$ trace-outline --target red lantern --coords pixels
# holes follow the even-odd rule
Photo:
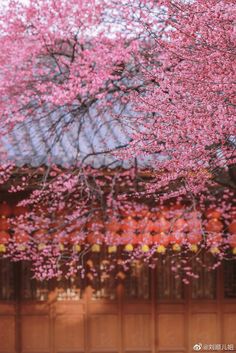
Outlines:
[[[229,224],[228,229],[231,234],[228,237],[228,242],[234,249],[235,252],[236,250],[235,251],[236,247],[236,222],[235,220]]]
[[[219,219],[221,216],[221,212],[219,210],[215,209],[208,209],[205,213],[206,218],[211,219]]]
[[[97,219],[93,221],[91,221],[88,223],[87,224],[87,228],[88,232],[87,239],[90,244],[100,244],[103,242],[104,238],[104,225],[103,221]]]
[[[117,221],[119,220],[113,219],[107,223],[106,226],[106,230],[107,230],[112,233],[116,233],[121,229],[121,225],[120,222]]]
[[[222,231],[223,227],[223,225],[221,221],[220,221],[216,218],[210,218],[205,227],[206,231],[210,233],[210,232],[217,233]]]
[[[155,234],[153,235],[161,233],[163,231],[163,227],[158,219],[156,222],[155,220],[152,224],[152,232]],[[165,230],[165,225],[164,228]]]
[[[187,226],[188,224],[187,230],[190,232],[197,233],[201,233],[201,227],[202,225],[201,220],[199,216],[200,216],[198,212],[192,212],[188,214],[186,218],[187,218]]]
[[[196,244],[201,242],[202,238],[202,235],[199,233],[195,233],[191,232],[187,235],[186,239],[188,242],[188,243],[192,244]]]
[[[186,241],[186,237],[185,233],[184,233],[180,231],[175,231],[175,232],[171,234],[170,239],[171,243],[176,244],[182,244]]]
[[[164,232],[164,233],[169,231],[170,229],[170,222],[165,219],[164,217],[160,217],[158,220],[159,225],[160,229],[160,232]]]
[[[105,243],[112,246],[113,245],[118,245],[123,243],[122,240],[122,238],[120,234],[109,234],[109,237],[107,234],[105,238]]]
[[[132,231],[136,231],[138,227],[139,222],[138,222],[134,219],[132,217],[128,217],[124,219],[121,223],[121,229],[123,232]]]
[[[236,219],[236,206],[232,206],[229,212],[229,213],[231,217],[231,219],[235,221]]]
[[[155,231],[155,222],[154,222],[150,219],[146,218],[144,219],[139,221],[137,225],[137,229],[139,233],[139,235],[135,237],[135,240],[137,240],[137,243],[144,244],[152,244],[152,233],[156,232]]]
[[[5,231],[9,230],[10,226],[9,219],[7,218],[0,218],[0,230],[4,230]]]
[[[143,232],[145,233],[138,235],[140,236],[136,236],[137,240],[136,243],[138,243],[150,245],[153,243],[153,236],[148,232]],[[132,243],[135,244],[135,242]]]
[[[228,242],[234,249],[236,246],[236,233],[231,235],[228,237]]]
[[[128,232],[123,235],[122,234],[121,240],[121,244],[130,244],[128,243],[135,245],[141,242],[141,240],[140,235],[138,235],[134,232],[130,231]]]
[[[115,218],[111,218],[105,226],[106,231],[106,235],[105,239],[107,244],[112,245],[121,243],[120,242],[120,236],[119,232],[121,231],[121,225],[119,221]]]
[[[153,243],[154,243],[165,246],[166,248],[170,242],[170,235],[165,234],[167,233],[161,232],[160,233],[153,236]]]
[[[27,243],[29,240],[29,233],[25,231],[21,230],[17,230],[14,236],[14,238],[15,242],[20,244]]]
[[[83,238],[82,236],[78,237],[79,234],[81,234],[80,231],[79,227],[78,229],[74,229],[73,231],[69,232],[68,233],[68,241],[73,244],[76,243],[81,242],[83,241],[85,236]]]
[[[88,233],[87,237],[88,243],[93,244],[101,244],[103,242],[104,238],[103,234],[99,233]]]
[[[10,240],[10,236],[9,232],[2,230],[0,232],[0,244],[5,244]]]
[[[11,216],[12,212],[12,210],[8,203],[4,202],[0,204],[0,217],[2,218],[6,218]]]
[[[207,243],[212,245],[219,244],[222,242],[222,238],[221,233],[223,229],[223,225],[221,221],[219,219],[215,218],[210,218],[205,227],[205,229],[208,233],[207,238]]]
[[[232,234],[236,234],[236,220],[233,221],[233,223],[232,221],[228,227],[230,233]]]
[[[136,233],[138,229],[138,226],[139,222],[138,222],[134,219],[132,217],[128,217],[121,222],[121,231],[122,229],[121,242],[122,244],[126,244],[132,242],[138,242],[138,239],[135,238],[137,237]]]
[[[137,229],[138,229],[140,233],[149,233],[154,232],[156,228],[156,224],[155,223],[157,222],[154,222],[151,220],[147,218],[146,218],[142,220],[140,220],[137,224]]]
[[[128,240],[128,242],[134,245],[146,243],[144,244],[148,244],[148,237],[150,237],[146,234],[142,234],[142,235],[140,234],[138,235],[135,233],[131,234],[130,235],[130,240]]]
[[[182,218],[180,218],[175,221],[174,222],[173,227],[173,231],[176,232],[184,232],[188,229],[188,225],[186,221]]]

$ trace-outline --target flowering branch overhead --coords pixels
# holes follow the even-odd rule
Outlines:
[[[52,0],[30,0],[26,3],[10,0],[0,14],[0,68],[1,186],[28,211],[13,220],[10,228],[3,229],[0,251],[4,256],[10,254],[14,259],[31,258],[40,269],[39,277],[51,277],[62,272],[58,264],[67,245],[75,256],[75,262],[83,244],[85,253],[93,245],[125,246],[130,245],[137,257],[146,254],[149,260],[156,250],[163,254],[170,245],[174,253],[181,247],[188,252],[203,245],[222,260],[229,247],[236,248],[231,238],[235,233],[233,222],[236,183],[235,124],[235,28],[236,8],[233,0],[170,1],[166,0],[113,0],[63,0],[59,3]],[[194,213],[194,223],[199,234],[189,234],[175,216],[176,226],[165,228],[170,219],[164,208],[172,208],[174,203],[186,205],[190,215],[183,215],[184,222]],[[144,217],[149,224],[149,232],[142,228],[145,234],[154,237],[149,243],[136,227],[134,232],[138,239],[134,245],[130,229],[140,221],[141,203],[150,215]],[[127,208],[132,214],[132,207],[137,211],[127,222],[120,208]],[[207,209],[220,209],[220,215],[212,217],[204,216]],[[42,264],[46,258],[53,258],[51,266],[48,272]],[[117,228],[109,219],[124,222],[124,229]],[[224,232],[223,242],[211,234]],[[162,228],[152,228],[154,222],[162,223]],[[162,232],[168,239],[164,245]],[[2,227],[7,227],[4,220]]]

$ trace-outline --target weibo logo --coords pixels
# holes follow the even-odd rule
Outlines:
[[[198,351],[200,351],[202,348],[202,343],[197,343],[199,344],[195,344],[193,347],[193,350]]]

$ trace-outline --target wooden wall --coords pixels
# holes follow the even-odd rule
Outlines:
[[[15,302],[5,301],[0,301],[0,353],[187,353],[194,352],[192,348],[195,343],[210,344],[233,344],[236,351],[236,299],[225,297],[222,271],[218,271],[218,278],[215,299],[194,299],[191,290],[191,285],[184,288],[184,298],[176,300],[159,299],[157,294],[158,288],[156,277],[151,282],[150,295],[149,299],[132,299],[124,297],[124,289],[119,286],[116,299],[112,300],[104,299],[94,299],[91,288],[87,288],[81,300],[57,300],[55,292],[51,292],[47,301],[38,301],[28,300]]]
[[[84,301],[78,302],[34,303],[23,303],[20,308],[6,303],[0,305],[0,353],[7,353],[119,353],[152,353],[156,352],[161,353],[184,353],[192,352],[193,345],[199,342],[210,344],[224,343],[236,345],[236,302],[212,302],[166,303],[158,304],[147,302],[103,302]]]

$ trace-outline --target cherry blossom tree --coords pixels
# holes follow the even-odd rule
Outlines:
[[[164,178],[156,183],[157,188],[168,185],[171,180],[180,179],[180,194],[185,190],[200,191],[204,186],[206,180],[214,178],[219,181],[218,172],[227,169],[231,178],[228,185],[235,188],[233,165],[235,161],[235,123],[234,119],[235,101],[234,91],[235,83],[234,61],[235,57],[235,10],[233,1],[196,1],[190,2],[172,1],[89,1],[61,2],[60,6],[53,1],[44,2],[32,0],[25,4],[10,0],[8,8],[1,14],[1,106],[2,114],[1,125],[9,128],[29,117],[46,115],[55,112],[58,116],[57,122],[68,115],[67,124],[71,124],[74,119],[79,120],[96,102],[96,109],[109,109],[117,99],[124,104],[131,100],[133,109],[138,115],[138,119],[145,129],[132,135],[132,141],[122,157],[150,154],[160,154],[154,167],[158,172],[165,171]]]
[[[177,193],[185,194],[191,191],[197,193],[204,189],[206,180],[214,180],[235,189],[235,70],[234,66],[235,58],[235,5],[233,1],[143,1],[150,6],[150,13],[154,13],[158,9],[162,9],[161,17],[164,23],[164,31],[154,31],[148,23],[144,25],[152,40],[152,44],[148,50],[141,53],[140,62],[143,77],[153,82],[145,92],[133,94],[134,105],[144,121],[148,115],[152,117],[145,133],[135,135],[129,149],[131,154],[158,153],[165,155],[167,159],[158,161],[156,167],[159,173],[164,172],[157,185],[168,186],[169,182],[178,179],[180,181]],[[223,174],[228,171],[228,180],[223,180]]]
[[[169,243],[177,254],[182,246],[196,254],[201,242],[217,256],[217,264],[224,257],[229,241],[215,236],[225,228],[227,232],[234,235],[235,227],[231,225],[235,214],[233,203],[235,195],[235,67],[235,7],[232,0],[176,1],[131,0],[115,1],[107,0],[75,1],[30,0],[25,3],[11,0],[0,15],[1,50],[0,57],[0,84],[1,134],[10,137],[11,131],[24,122],[43,121],[53,115],[57,117],[51,127],[51,136],[57,140],[56,130],[59,125],[61,135],[77,121],[80,127],[93,109],[100,114],[109,114],[116,119],[134,121],[143,128],[134,129],[130,137],[130,142],[113,149],[93,153],[109,153],[120,159],[135,159],[155,156],[148,172],[142,174],[135,165],[129,170],[97,170],[86,165],[87,156],[81,159],[79,147],[77,162],[64,168],[51,164],[36,171],[28,167],[17,169],[5,159],[1,171],[2,184],[12,193],[21,194],[19,211],[11,221],[14,231],[9,242],[6,233],[2,234],[2,254],[8,251],[13,260],[32,259],[39,278],[48,278],[61,274],[62,269],[58,264],[59,259],[67,263],[69,275],[84,267],[78,264],[93,243],[95,253],[103,242],[110,246],[127,245],[124,261],[128,262],[135,256],[152,260],[154,253],[165,254]],[[196,231],[187,236],[192,227],[190,223],[195,226]],[[65,253],[67,248],[72,248],[72,256]],[[113,108],[118,104],[121,108],[119,114]],[[87,242],[86,246],[81,253],[81,245]],[[176,202],[180,204],[176,211],[174,206]],[[229,224],[233,230],[228,232]],[[140,229],[147,235],[142,236]]]

